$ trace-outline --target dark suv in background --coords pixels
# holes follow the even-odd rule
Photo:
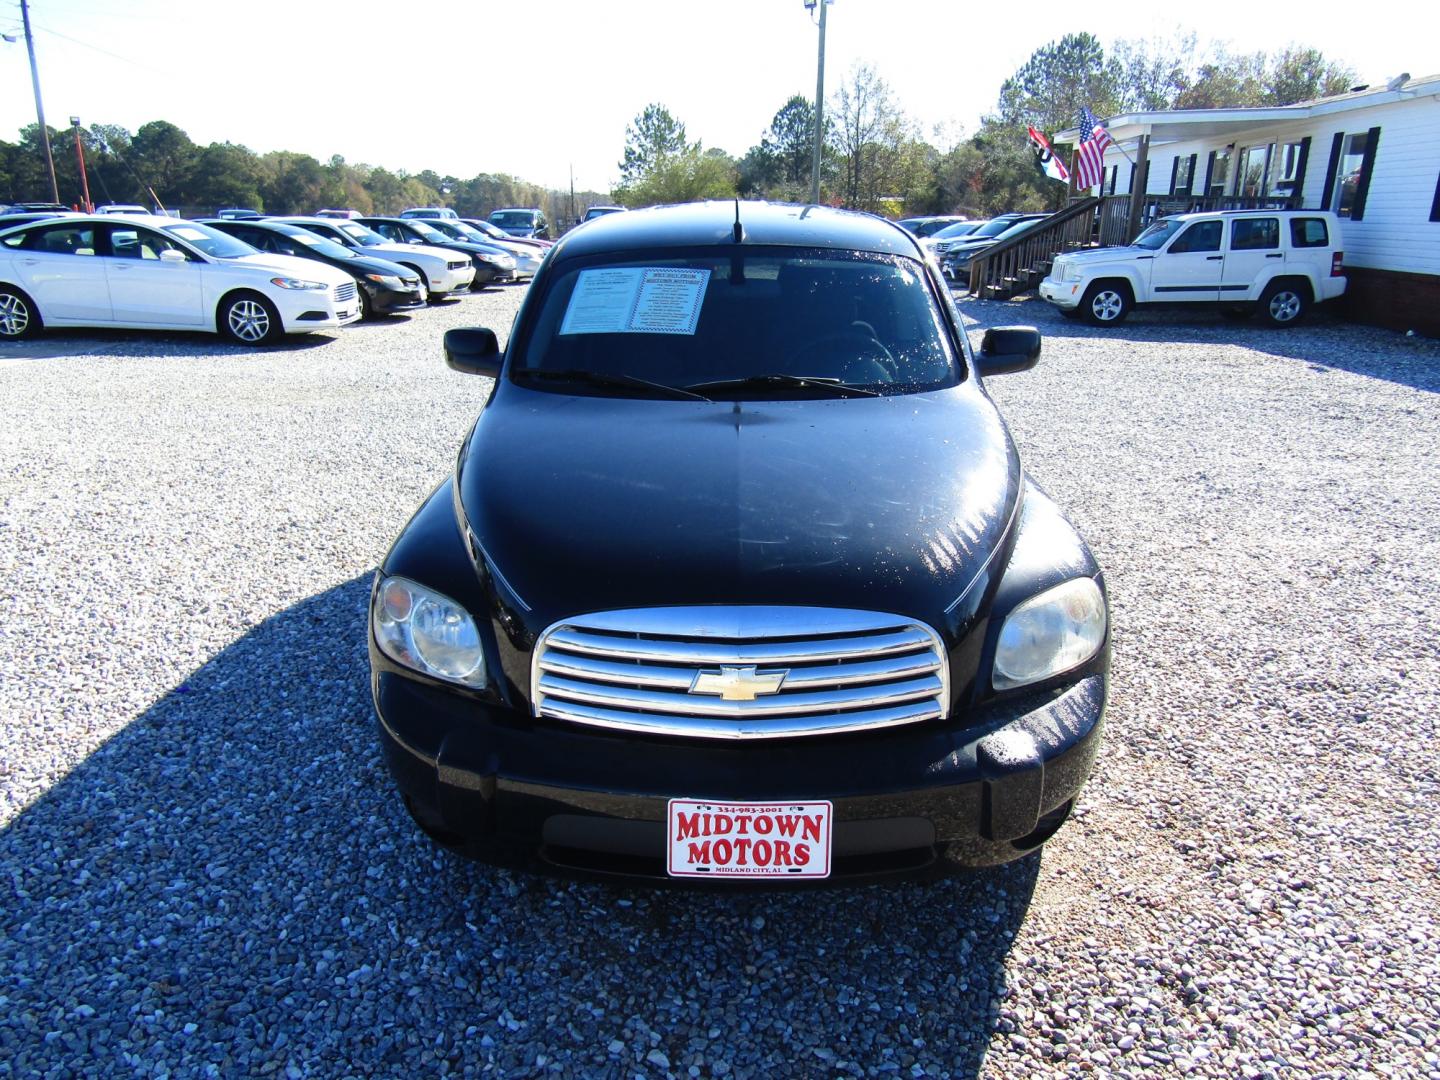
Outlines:
[[[543,212],[537,208],[506,208],[493,211],[489,216],[489,222],[513,236],[529,239],[549,239],[549,224]]]

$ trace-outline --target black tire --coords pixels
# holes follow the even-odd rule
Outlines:
[[[0,285],[0,341],[20,341],[38,334],[43,327],[43,323],[36,307],[28,295],[16,288]]]
[[[357,282],[357,295],[359,303],[360,315],[360,321],[372,320],[375,316],[373,304],[364,286]]]
[[[253,347],[274,344],[284,335],[283,327],[278,313],[270,301],[259,293],[245,291],[227,294],[217,307],[216,326],[221,335],[238,344]]]
[[[1310,303],[1310,294],[1308,286],[1301,282],[1290,280],[1281,280],[1271,283],[1262,295],[1259,307],[1268,325],[1275,327],[1289,327],[1300,321],[1308,310]]]
[[[1133,307],[1133,295],[1128,284],[1122,281],[1097,281],[1087,288],[1080,305],[1081,316],[1089,325],[1108,326],[1123,322]]]

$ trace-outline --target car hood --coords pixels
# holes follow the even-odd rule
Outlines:
[[[252,270],[258,273],[269,273],[277,271],[287,276],[322,282],[331,286],[353,283],[354,279],[351,275],[327,264],[312,259],[268,253],[260,253],[219,261],[219,265]]]
[[[1130,261],[1137,254],[1153,255],[1155,253],[1132,247],[1108,247],[1068,253],[1056,257],[1054,262],[1064,264],[1087,264],[1121,262]]]
[[[505,383],[482,415],[461,460],[457,490],[466,523],[534,632],[575,614],[623,608],[688,604],[789,604],[864,609],[915,617],[939,628],[975,615],[966,604],[956,616],[954,607],[1008,536],[1021,485],[1018,456],[995,407],[973,383],[938,392],[880,398],[716,403],[575,396],[541,392]]]
[[[372,245],[356,250],[392,261],[401,262],[400,258],[392,257],[402,254],[424,256],[443,260],[447,263],[457,260],[463,253],[430,245],[388,242]]]

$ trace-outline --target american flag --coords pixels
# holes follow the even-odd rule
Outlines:
[[[1089,108],[1081,108],[1079,129],[1080,143],[1078,150],[1079,163],[1076,174],[1077,188],[1088,188],[1100,184],[1104,174],[1104,151],[1114,142],[1102,124],[1097,123]]]

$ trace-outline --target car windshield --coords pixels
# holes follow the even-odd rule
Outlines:
[[[360,257],[354,251],[334,241],[320,236],[301,227],[292,227],[276,226],[277,230],[316,253],[331,258],[342,258],[347,259]]]
[[[968,235],[973,238],[995,237],[1005,232],[1016,224],[1016,218],[997,218],[986,223]]]
[[[1137,237],[1132,246],[1136,246],[1150,250],[1159,250],[1185,223],[1177,219],[1162,219],[1152,224]]]
[[[1009,227],[996,235],[996,239],[1005,239],[1026,231],[1035,226],[1039,225],[1044,219],[1032,219],[1016,222],[1012,222]]]
[[[415,219],[406,219],[406,223],[413,231],[426,240],[435,243],[444,243],[451,239],[446,234],[427,222]]]
[[[490,214],[490,220],[494,223],[503,227],[530,227],[534,224],[532,211],[498,211]]]
[[[385,237],[363,225],[352,222],[345,222],[337,225],[337,228],[350,238],[365,246],[372,246],[388,243]]]
[[[509,239],[508,235],[501,229],[489,222],[477,222],[473,227],[482,233],[493,238]]]
[[[919,235],[923,236],[928,235],[937,240],[958,237],[976,233],[981,226],[973,222],[950,223],[934,232],[924,232],[924,226],[920,226]]]
[[[919,263],[908,258],[817,249],[759,247],[741,252],[708,248],[646,256],[629,253],[620,261],[592,261],[562,272],[547,289],[539,313],[512,365],[511,378],[528,386],[568,393],[598,392],[648,396],[642,386],[616,387],[613,382],[644,380],[662,389],[680,387],[709,398],[780,398],[912,393],[955,385],[961,373],[940,306]]]
[[[473,227],[453,221],[447,221],[445,225],[448,232],[460,238],[476,242],[486,243],[490,242],[490,237]]]
[[[163,230],[185,241],[208,256],[220,259],[232,259],[259,253],[255,248],[223,232],[195,222],[184,221],[160,226]]]

